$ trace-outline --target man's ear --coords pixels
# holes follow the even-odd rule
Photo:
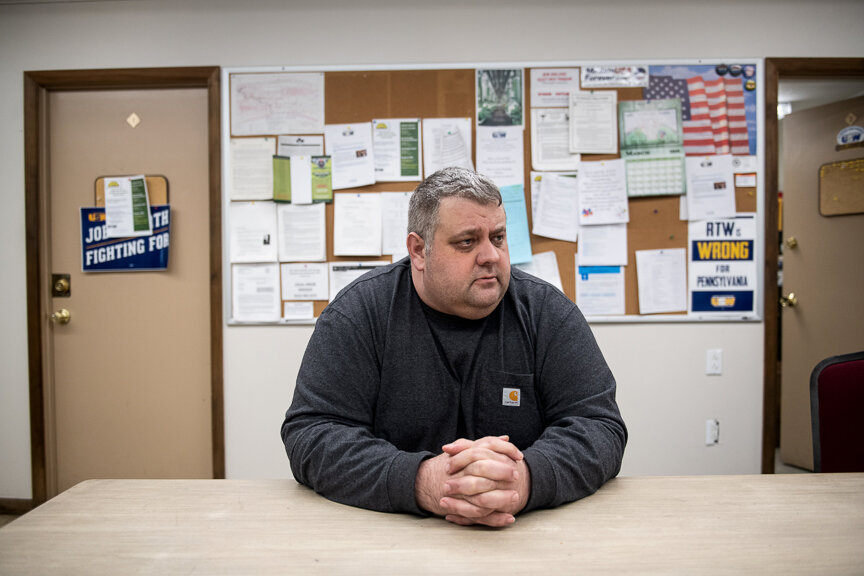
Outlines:
[[[425,267],[425,242],[416,232],[411,232],[408,236],[406,242],[408,253],[414,268],[422,271]]]

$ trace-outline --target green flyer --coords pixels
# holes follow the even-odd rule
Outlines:
[[[311,159],[312,168],[311,172],[312,184],[312,198],[313,202],[329,202],[333,200],[332,177],[332,165],[330,156],[312,156]]]
[[[273,200],[279,202],[290,202],[291,198],[290,157],[273,155]]]

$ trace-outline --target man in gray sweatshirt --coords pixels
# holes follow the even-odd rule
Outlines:
[[[409,208],[408,258],[369,272],[342,290],[319,317],[299,371],[293,400],[280,430],[295,478],[331,500],[380,511],[439,515],[454,523],[502,526],[512,523],[517,513],[554,506],[588,496],[619,471],[628,434],[615,401],[615,381],[580,310],[562,292],[542,280],[510,267],[506,230],[506,217],[499,190],[489,179],[465,169],[447,168],[428,177],[413,193]]]

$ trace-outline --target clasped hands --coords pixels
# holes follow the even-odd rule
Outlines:
[[[443,453],[433,458],[423,461],[419,467],[415,483],[415,491],[418,505],[425,510],[444,517],[448,521],[462,525],[480,524],[497,527],[509,525],[515,521],[515,515],[525,507],[530,493],[530,474],[521,452],[510,442],[508,436],[489,437],[474,440],[460,439],[442,447]]]

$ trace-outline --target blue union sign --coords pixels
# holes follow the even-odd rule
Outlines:
[[[105,238],[105,208],[81,208],[81,225],[82,271],[129,271],[166,270],[168,264],[170,235],[170,205],[150,206],[153,229],[153,235],[143,237]]]

